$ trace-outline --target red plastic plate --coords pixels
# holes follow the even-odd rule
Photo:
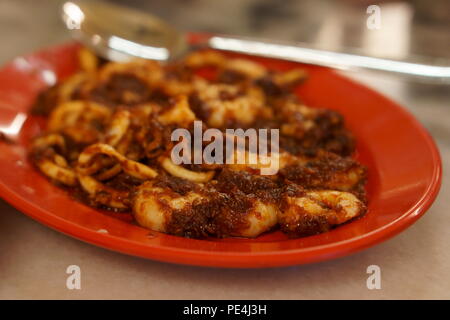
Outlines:
[[[50,227],[87,242],[106,248],[128,254],[168,262],[196,265],[224,267],[264,267],[302,264],[326,260],[350,254],[381,242],[400,232],[419,218],[430,206],[438,193],[441,177],[441,161],[435,144],[424,128],[404,109],[376,92],[340,76],[329,69],[270,59],[252,58],[271,68],[283,70],[301,66],[309,72],[310,78],[297,90],[305,104],[336,110],[343,114],[350,129],[356,135],[358,142],[356,157],[369,168],[369,178],[367,186],[369,204],[367,214],[362,218],[320,235],[297,239],[288,239],[278,231],[253,239],[194,240],[149,231],[132,223],[128,216],[106,214],[95,210],[73,200],[66,192],[54,186],[32,167],[27,158],[27,146],[29,139],[41,130],[43,124],[27,113],[38,92],[56,80],[66,77],[77,70],[76,44],[66,44],[26,56],[17,58],[0,70],[0,129],[18,137],[16,143],[0,142],[0,196],[24,213]]]

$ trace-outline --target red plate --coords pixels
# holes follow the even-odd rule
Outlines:
[[[266,267],[302,264],[332,259],[358,251],[383,241],[400,232],[419,218],[430,206],[437,195],[441,180],[441,162],[437,148],[430,136],[420,124],[400,106],[371,90],[321,67],[302,65],[310,74],[309,80],[299,88],[298,93],[306,104],[336,110],[344,115],[348,126],[358,139],[357,158],[369,168],[369,180],[367,186],[369,205],[368,213],[362,218],[320,235],[297,239],[288,239],[278,231],[253,239],[195,240],[151,232],[117,216],[108,215],[88,207],[71,199],[69,195],[49,182],[33,168],[27,159],[27,146],[29,139],[41,130],[41,123],[35,118],[28,115],[24,123],[25,116],[37,93],[54,80],[65,78],[77,69],[76,44],[67,44],[15,59],[0,70],[0,129],[13,135],[17,133],[17,142],[12,144],[0,140],[0,196],[24,213],[50,227],[87,242],[124,253],[162,261],[205,266],[228,267]],[[284,70],[299,66],[299,64],[270,59],[252,58],[271,68]]]

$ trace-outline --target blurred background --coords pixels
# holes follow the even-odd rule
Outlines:
[[[345,47],[359,50],[363,53],[401,59],[411,54],[435,57],[450,57],[450,0],[412,0],[394,1],[342,0],[216,0],[126,0],[109,0],[113,2],[151,12],[165,19],[180,29],[185,30],[225,33],[304,42],[324,49],[339,50]],[[2,48],[2,60],[14,57],[18,53],[59,42],[68,37],[59,19],[58,10],[61,0],[0,0],[0,23],[2,39],[7,45]],[[366,12],[369,5],[378,5],[381,10],[381,29],[367,29],[366,22],[370,14]]]

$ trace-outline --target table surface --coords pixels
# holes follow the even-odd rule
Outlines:
[[[449,221],[450,193],[448,171],[450,167],[450,86],[440,86],[408,82],[395,77],[370,74],[347,74],[385,94],[408,108],[432,134],[440,149],[444,167],[443,184],[440,194],[430,210],[415,224],[394,238],[367,250],[344,258],[312,265],[250,270],[201,268],[162,263],[124,255],[99,248],[71,238],[52,230],[25,216],[2,200],[0,202],[0,298],[7,299],[246,299],[450,299],[450,234]],[[2,63],[19,54],[69,39],[56,17],[57,1],[40,1],[41,6],[34,6],[31,0],[17,1],[0,1],[0,37],[10,45],[3,47],[0,57]],[[68,290],[66,286],[66,268],[70,265],[78,265],[81,269],[81,290]],[[369,265],[378,265],[381,269],[381,290],[369,290],[366,285],[367,275],[366,270]]]

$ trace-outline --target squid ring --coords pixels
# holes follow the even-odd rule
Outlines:
[[[305,195],[298,197],[292,197],[288,196],[286,199],[287,209],[279,213],[278,220],[282,230],[287,233],[293,235],[300,236],[316,234],[330,230],[333,226],[341,224],[363,214],[366,210],[366,206],[353,194],[346,192],[331,190],[319,190],[307,192]]]
[[[97,103],[76,100],[62,103],[50,114],[48,125],[48,129],[52,131],[56,131],[61,130],[67,127],[75,124],[77,120],[87,112],[91,116],[101,118],[106,118],[110,116],[110,110],[106,107]]]
[[[51,161],[47,159],[43,159],[36,164],[42,172],[49,177],[59,182],[69,186],[74,186],[77,184],[77,180],[75,172],[72,169],[64,168]]]
[[[105,143],[115,147],[123,137],[128,129],[130,125],[130,112],[126,110],[119,110],[113,114],[110,125],[106,133],[105,138]]]
[[[122,171],[120,164],[117,164],[113,166],[105,171],[102,172],[97,175],[96,178],[101,181],[110,179],[118,174]]]

